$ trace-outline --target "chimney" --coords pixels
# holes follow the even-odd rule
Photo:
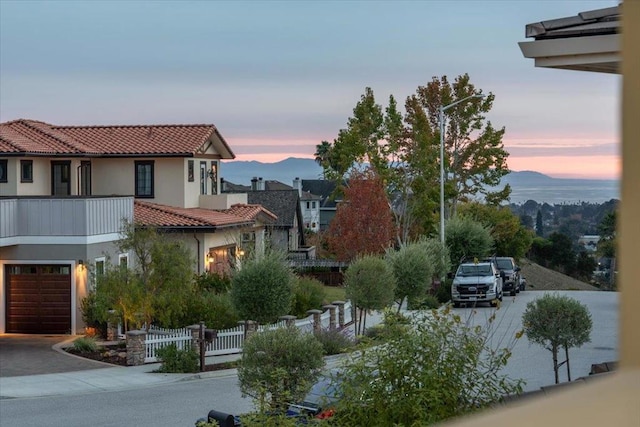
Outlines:
[[[257,185],[258,180],[257,177],[253,177],[251,180],[251,190],[254,191],[258,190],[258,183]]]
[[[262,177],[259,177],[258,180],[257,186],[257,190],[262,191],[266,190],[265,189],[265,185],[264,181]]]
[[[293,188],[299,191],[298,192],[299,197],[302,197],[302,192],[301,181],[299,177],[296,177],[293,181]]]

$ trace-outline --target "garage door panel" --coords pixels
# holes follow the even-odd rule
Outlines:
[[[42,266],[32,265],[22,266],[7,266],[6,270],[7,284],[7,328],[7,332],[22,333],[56,333],[65,334],[70,332],[71,326],[71,283],[70,266],[50,265]]]

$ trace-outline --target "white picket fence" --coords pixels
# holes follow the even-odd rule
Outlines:
[[[184,349],[191,345],[192,337],[191,332],[188,328],[174,329],[164,329],[151,326],[147,335],[145,342],[145,363],[152,363],[157,362],[156,350],[164,346],[175,343],[178,349]],[[244,342],[245,333],[243,324],[230,329],[222,330],[217,331],[217,338],[207,345],[206,349],[205,356],[211,356],[241,353]],[[295,326],[305,332],[313,332],[313,317],[312,315],[302,319],[295,320]],[[321,314],[321,324],[323,329],[328,329],[330,325],[330,321],[331,313],[329,309]],[[344,306],[345,325],[352,322],[352,307],[349,301]],[[286,326],[285,320],[274,324],[258,326],[258,332]]]

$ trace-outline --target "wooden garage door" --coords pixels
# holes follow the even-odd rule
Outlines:
[[[6,309],[6,331],[12,333],[61,334],[69,334],[71,329],[71,267],[67,265],[11,265],[6,267],[7,288]]]

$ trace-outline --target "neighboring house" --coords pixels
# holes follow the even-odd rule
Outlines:
[[[306,180],[302,179],[302,191],[319,196],[319,230],[324,231],[328,229],[331,221],[336,214],[337,204],[340,200],[336,200],[334,193],[336,188],[336,184],[334,181],[324,180]]]
[[[295,178],[293,182],[293,188],[297,190],[300,198],[300,202],[302,213],[303,221],[305,229],[310,230],[316,233],[320,231],[320,205],[322,200],[321,196],[313,194],[307,191],[302,191],[302,183],[299,178]]]
[[[589,253],[595,253],[597,250],[598,243],[600,239],[600,235],[583,235],[578,238],[578,243],[579,247]]]
[[[17,120],[0,124],[0,332],[37,333],[77,333],[83,330],[79,304],[93,285],[88,265],[96,275],[104,271],[107,262],[129,266],[135,262],[130,253],[119,253],[115,243],[120,237],[122,220],[155,227],[173,237],[184,241],[194,254],[196,272],[207,270],[221,272],[238,260],[240,246],[244,235],[250,234],[254,245],[258,248],[264,245],[266,225],[276,222],[276,216],[262,207],[249,203],[246,194],[220,194],[220,161],[236,157],[214,125],[58,126],[32,120]]]
[[[305,249],[305,240],[299,192],[291,187],[278,181],[266,181],[261,178],[253,178],[251,187],[234,184],[224,181],[222,190],[231,194],[236,191],[246,192],[248,203],[262,206],[277,215],[277,220],[267,227],[268,239],[270,245],[274,248],[290,253],[294,253]],[[251,240],[251,236],[245,236],[245,240]]]

